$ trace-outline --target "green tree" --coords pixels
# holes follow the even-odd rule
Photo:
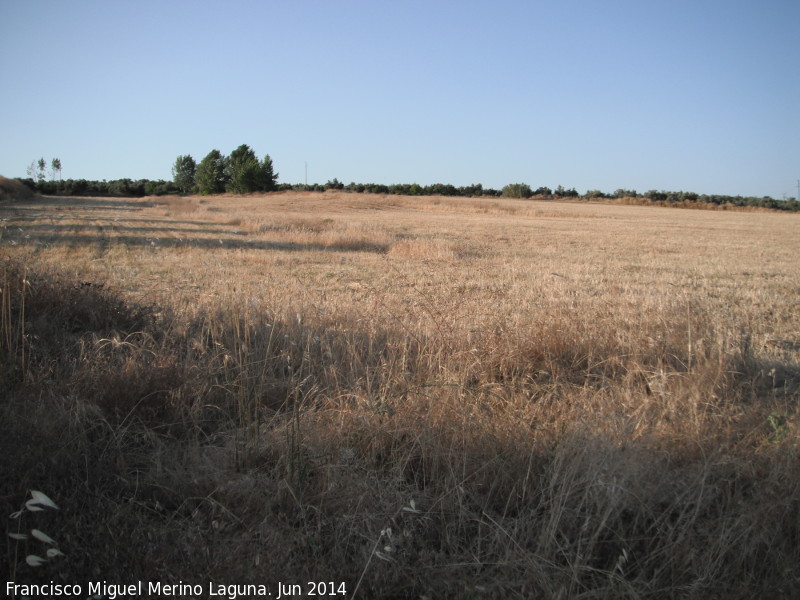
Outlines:
[[[226,179],[225,166],[226,160],[219,150],[214,149],[201,161],[196,170],[195,179],[198,193],[204,195],[220,193],[225,192]]]
[[[266,154],[262,162],[262,179],[263,191],[274,191],[277,187],[278,173],[274,172],[274,168],[272,160],[269,155]]]
[[[175,184],[182,193],[187,193],[192,191],[195,185],[195,180],[197,168],[196,162],[191,155],[179,155],[172,169],[173,180]]]
[[[510,184],[505,186],[502,190],[502,196],[512,198],[529,198],[533,195],[533,191],[531,190],[530,186],[524,183],[519,183],[515,184]]]
[[[37,182],[41,182],[45,181],[46,177],[46,169],[47,163],[43,157],[38,160],[37,165],[38,169],[37,176]]]
[[[55,174],[58,173],[60,181],[61,179],[62,164],[59,158],[53,158],[51,162],[51,167],[52,179],[55,180]]]
[[[247,193],[255,191],[259,188],[260,170],[260,166],[254,151],[247,144],[241,145],[230,154],[225,161],[225,174],[227,178],[227,183],[226,188],[229,192],[241,194]]]
[[[229,192],[242,194],[258,191],[270,191],[275,189],[276,185],[277,175],[274,171],[273,163],[269,155],[264,156],[263,162],[259,162],[255,153],[248,145],[244,144],[233,151],[225,162],[225,172],[227,179],[227,188]]]

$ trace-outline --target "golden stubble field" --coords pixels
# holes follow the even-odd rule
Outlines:
[[[754,591],[782,593],[800,584],[795,573],[800,535],[797,456],[800,371],[800,221],[796,215],[676,209],[594,203],[285,192],[267,195],[128,199],[48,198],[0,205],[0,247],[7,269],[5,297],[11,297],[13,276],[37,273],[22,289],[29,306],[17,344],[6,334],[8,350],[27,351],[27,364],[14,372],[41,401],[67,406],[70,426],[86,432],[98,418],[110,429],[105,444],[119,451],[111,470],[125,485],[118,504],[104,505],[131,530],[154,529],[165,573],[185,581],[212,577],[243,581],[313,577],[342,579],[358,597],[688,597],[710,593],[746,597]],[[54,359],[42,346],[60,316],[71,324],[61,339],[69,359]],[[178,523],[182,540],[204,557],[182,564],[165,537]],[[116,322],[117,304],[149,308],[150,319]],[[126,554],[104,564],[143,574],[151,563]],[[68,289],[62,310],[42,298],[59,287]],[[129,493],[146,514],[117,511]],[[93,317],[112,302],[114,314]]]
[[[6,254],[56,268],[84,280],[112,285],[135,300],[150,300],[191,311],[233,301],[275,310],[360,311],[380,319],[372,305],[385,304],[383,317],[398,320],[415,329],[425,315],[462,331],[481,330],[489,324],[527,322],[543,311],[562,310],[578,317],[595,311],[628,321],[649,317],[664,307],[720,311],[736,325],[747,325],[762,345],[774,337],[796,340],[800,334],[797,312],[800,245],[797,216],[785,214],[678,210],[648,207],[530,201],[395,197],[331,193],[287,193],[248,197],[113,199],[49,199],[3,209],[1,246]]]

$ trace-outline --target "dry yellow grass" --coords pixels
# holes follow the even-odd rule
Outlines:
[[[616,597],[781,594],[795,586],[800,530],[797,453],[800,364],[800,240],[797,215],[704,211],[566,202],[365,196],[332,192],[198,198],[46,199],[0,207],[1,248],[8,262],[4,298],[10,298],[22,263],[42,278],[31,280],[24,337],[10,310],[4,311],[8,382],[25,381],[51,404],[70,397],[72,423],[106,423],[112,432],[103,443],[140,459],[117,458],[116,477],[146,482],[136,501],[170,503],[169,523],[180,522],[207,556],[186,574],[165,548],[158,550],[174,577],[345,579],[359,597]],[[70,331],[58,333],[68,358],[54,358],[35,340],[54,339],[48,290],[65,289],[61,311],[70,318]],[[166,537],[169,527],[156,517],[147,524]],[[267,554],[275,564],[253,576]],[[19,349],[27,349],[26,367],[19,366]]]

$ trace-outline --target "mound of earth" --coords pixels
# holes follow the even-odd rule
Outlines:
[[[36,197],[36,193],[20,181],[17,179],[10,179],[0,175],[0,202],[4,201],[19,200],[30,200]]]

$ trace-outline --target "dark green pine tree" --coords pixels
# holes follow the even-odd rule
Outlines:
[[[226,159],[219,150],[214,149],[201,161],[196,170],[195,181],[198,193],[204,195],[221,193],[225,191],[227,179],[225,171]]]

